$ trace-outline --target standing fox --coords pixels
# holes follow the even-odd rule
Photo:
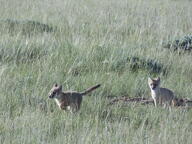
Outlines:
[[[60,108],[60,109],[65,110],[69,109],[72,112],[78,111],[80,108],[80,107],[82,100],[82,96],[83,96],[98,88],[99,86],[100,88],[100,84],[97,85],[90,88],[89,88],[83,92],[70,91],[66,91],[62,92],[62,85],[58,86],[57,84],[54,84],[52,89],[50,90],[49,94],[49,98],[53,99],[54,98],[57,104]]]
[[[151,95],[154,101],[155,106],[159,105],[158,104],[166,106],[171,106],[171,105],[175,106],[177,102],[177,100],[174,95],[174,93],[170,90],[166,88],[161,88],[160,85],[160,79],[159,77],[155,79],[148,78],[148,83],[151,90]]]

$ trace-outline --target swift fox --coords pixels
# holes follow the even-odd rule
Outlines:
[[[89,88],[83,92],[70,91],[66,91],[62,92],[62,85],[58,86],[58,84],[54,84],[52,88],[49,93],[49,98],[54,99],[55,99],[55,100],[57,104],[60,108],[60,109],[65,110],[69,109],[72,112],[78,111],[80,108],[80,107],[82,100],[82,96],[83,96],[98,88],[99,86],[100,88],[100,84],[97,85],[90,88]]]
[[[174,93],[170,90],[166,88],[161,88],[160,85],[160,79],[159,77],[155,79],[148,78],[148,83],[151,90],[151,95],[154,101],[155,106],[159,105],[158,104],[166,106],[171,106],[171,105],[175,106],[177,102],[177,100],[174,95]]]

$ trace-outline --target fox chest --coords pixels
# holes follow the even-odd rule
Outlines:
[[[60,107],[61,106],[61,102],[57,99],[55,99],[56,104]]]
[[[160,96],[159,92],[155,91],[151,91],[152,98],[155,99],[159,98]]]
[[[55,99],[55,100],[57,104],[60,108],[61,109],[65,110],[70,108],[70,104],[69,100],[65,99],[66,100],[61,100]]]

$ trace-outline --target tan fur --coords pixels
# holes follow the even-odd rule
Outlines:
[[[68,110],[68,109],[72,112],[78,111],[80,108],[80,107],[82,100],[82,96],[83,96],[89,93],[99,87],[100,87],[100,84],[99,84],[88,89],[83,92],[70,91],[66,91],[62,92],[62,87],[61,85],[59,86],[56,84],[55,83],[49,93],[49,98],[51,98],[55,99],[55,100],[57,104],[60,108],[60,109],[64,110]]]
[[[153,79],[149,78],[148,79],[148,83],[151,90],[151,95],[154,101],[155,106],[160,105],[169,106],[173,105],[174,107],[177,103],[177,100],[172,91],[166,88],[161,88],[160,85],[160,78]]]

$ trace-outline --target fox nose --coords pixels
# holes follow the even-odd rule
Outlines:
[[[151,90],[155,90],[156,86],[155,86],[151,88],[153,89]]]
[[[49,95],[49,98],[53,98],[53,95]]]
[[[152,87],[153,91],[156,87],[154,86]]]
[[[157,86],[158,85],[155,84],[151,85],[151,88],[154,90]]]

